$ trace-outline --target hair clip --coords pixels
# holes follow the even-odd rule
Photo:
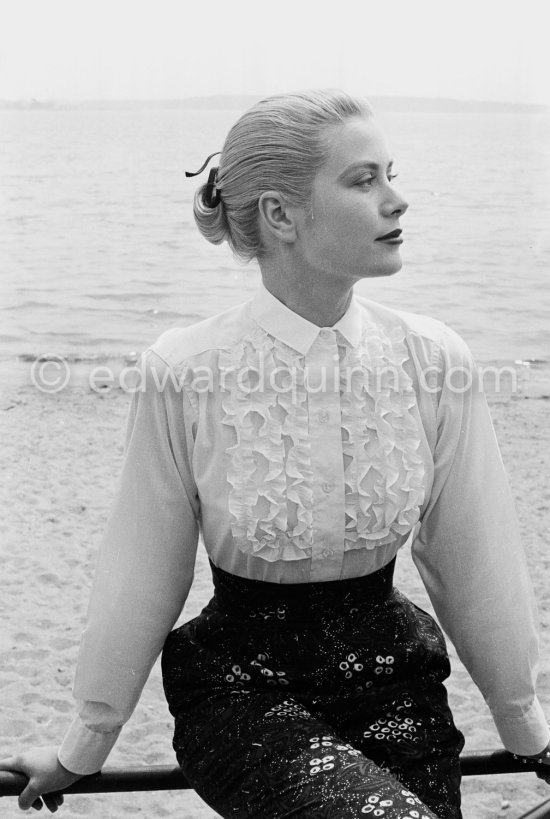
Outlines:
[[[212,209],[216,207],[219,203],[221,201],[220,192],[216,187],[218,167],[214,167],[210,171],[203,195],[203,202],[207,207]],[[199,170],[195,172],[185,172],[186,177],[192,177],[200,174],[214,156],[221,154],[221,150],[220,152],[215,152],[209,155]]]
[[[221,154],[221,150],[220,152],[215,152],[208,156],[203,164],[198,171],[194,172],[185,172],[185,176],[189,178],[200,174],[205,168],[213,157],[217,155]]]
[[[213,167],[210,171],[203,195],[203,201],[208,208],[215,208],[221,201],[220,191],[216,188],[218,167]]]

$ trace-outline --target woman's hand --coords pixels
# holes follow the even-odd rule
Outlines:
[[[51,812],[55,812],[63,802],[63,796],[60,792],[79,779],[81,775],[73,773],[64,768],[57,759],[57,746],[49,746],[37,748],[0,760],[0,770],[20,773],[28,778],[28,782],[18,799],[19,807],[24,810],[32,807],[39,811],[44,803]]]

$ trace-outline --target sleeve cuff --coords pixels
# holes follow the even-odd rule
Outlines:
[[[89,729],[77,715],[66,733],[58,753],[59,762],[69,771],[76,774],[87,775],[95,773],[100,770],[117,740],[121,730],[120,727],[108,732],[99,732]]]
[[[536,697],[529,709],[523,714],[517,717],[504,716],[493,714],[494,721],[504,746],[511,753],[528,756],[540,753],[550,743],[550,729],[539,701]]]

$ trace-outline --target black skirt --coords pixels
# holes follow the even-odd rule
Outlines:
[[[201,614],[170,634],[164,646],[162,664],[165,693],[175,722],[174,747],[180,767],[199,795],[223,817],[326,819],[369,816],[390,819],[457,819],[461,816],[459,755],[465,740],[454,724],[443,683],[450,670],[444,637],[434,619],[392,587],[394,560],[379,571],[361,578],[304,584],[278,584],[240,578],[211,565],[216,593]]]

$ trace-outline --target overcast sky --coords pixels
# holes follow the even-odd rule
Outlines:
[[[368,95],[422,96],[550,104],[548,21],[550,5],[546,0],[361,0],[269,0],[81,0],[0,0],[0,99],[26,99],[175,98],[214,94],[264,94],[304,87],[339,86]]]

